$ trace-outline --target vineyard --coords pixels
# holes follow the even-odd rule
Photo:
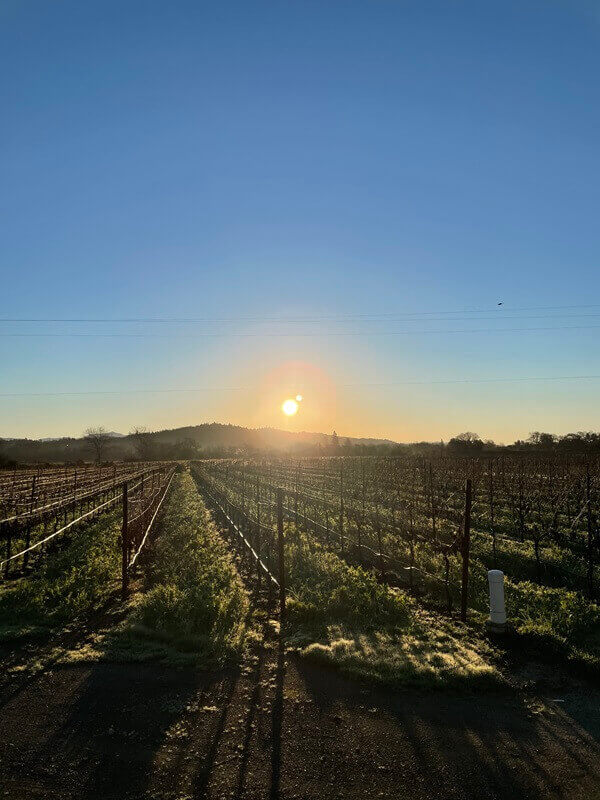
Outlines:
[[[278,503],[287,539],[304,537],[309,547],[323,549],[377,577],[378,582],[407,591],[427,605],[467,618],[470,609],[478,619],[488,608],[487,570],[494,568],[505,571],[508,612],[518,627],[573,645],[598,625],[596,568],[600,557],[600,538],[598,534],[598,462],[580,458],[527,459],[515,456],[495,459],[343,458],[257,461],[239,460],[194,462],[193,471],[206,498],[226,526],[236,530],[258,571],[276,586],[283,576],[277,527]]]
[[[427,770],[417,758],[415,776],[429,775],[431,751],[441,758],[436,784],[446,790],[448,755],[458,740],[473,775],[479,775],[480,750],[471,744],[474,730],[486,756],[510,730],[505,760],[545,788],[549,784],[514,746],[514,731],[522,730],[519,747],[537,749],[542,735],[557,782],[566,768],[580,777],[579,754],[592,762],[583,732],[558,715],[570,681],[577,704],[582,702],[581,680],[597,679],[600,660],[598,463],[587,459],[529,459],[513,456],[495,459],[343,457],[300,459],[229,459],[182,462],[144,462],[12,470],[1,473],[0,580],[0,702],[5,702],[3,768],[18,787],[39,761],[22,762],[32,736],[44,743],[50,727],[52,753],[68,732],[59,780],[68,775],[75,798],[79,773],[72,769],[72,741],[82,742],[81,765],[99,764],[89,780],[91,798],[107,778],[120,790],[106,796],[138,796],[147,779],[160,788],[152,797],[203,796],[203,780],[215,787],[216,796],[269,796],[268,785],[284,772],[292,797],[300,771],[316,770],[308,797],[322,792],[321,755],[328,752],[335,791],[349,754],[365,754],[350,771],[368,792],[371,760],[385,796],[395,797],[411,754],[409,732],[421,727]],[[503,638],[487,632],[489,568],[504,570],[509,629]],[[484,770],[475,796],[485,795],[490,780]],[[262,787],[257,795],[239,789],[244,780]],[[586,704],[586,714],[597,714],[595,695]],[[533,796],[516,785],[507,796]],[[407,746],[408,759],[400,759],[394,748]],[[307,741],[315,749],[303,760]],[[98,760],[98,742],[107,754]]]
[[[596,643],[600,622],[597,600],[597,567],[600,560],[598,461],[582,458],[504,456],[486,459],[346,457],[291,459],[228,459],[195,461],[188,464],[192,480],[183,495],[198,492],[232,551],[240,555],[248,588],[255,586],[277,599],[291,626],[318,618],[323,624],[359,622],[362,627],[403,628],[419,608],[436,613],[439,619],[470,621],[482,630],[488,607],[487,570],[500,569],[505,573],[508,616],[517,632],[535,636],[572,656],[594,663],[600,656]],[[119,530],[110,547],[119,552],[121,593],[128,596],[130,578],[157,517],[158,536],[169,536],[177,506],[165,504],[177,465],[173,463],[138,462],[11,470],[0,474],[0,573],[6,585],[30,581],[45,564],[105,517],[114,521]],[[196,515],[188,525],[206,527],[206,521]],[[171,569],[171,586],[180,579]]]
[[[5,579],[23,576],[35,570],[48,555],[67,544],[82,526],[89,525],[102,516],[120,508],[122,516],[121,536],[122,558],[122,578],[124,593],[127,588],[129,570],[133,567],[167,490],[174,471],[174,465],[151,463],[122,463],[103,466],[88,465],[59,468],[8,470],[0,476],[0,541],[5,542],[5,554],[0,560],[0,567]]]

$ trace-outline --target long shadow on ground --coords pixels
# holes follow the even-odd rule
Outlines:
[[[413,798],[480,797],[493,798],[600,797],[600,748],[592,736],[559,705],[534,701],[529,704],[507,692],[470,694],[435,691],[431,692],[410,690],[393,692],[368,689],[352,681],[342,679],[332,671],[300,662],[299,673],[308,693],[323,719],[335,719],[346,749],[344,757],[350,774],[368,769],[374,776],[372,788],[404,788]]]

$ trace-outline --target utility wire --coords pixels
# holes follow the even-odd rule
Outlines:
[[[373,331],[331,331],[309,332],[203,332],[190,334],[118,333],[1,333],[0,338],[130,338],[185,339],[190,340],[208,338],[253,338],[338,337],[399,336],[407,336],[429,334],[501,333],[510,332],[538,332],[599,329],[600,325],[580,325],[576,326],[553,326],[498,328],[433,329],[429,330]]]
[[[469,384],[543,382],[562,382],[582,380],[600,380],[600,374],[585,375],[530,377],[482,378],[427,380],[415,380],[375,383],[363,382],[357,383],[335,384],[339,388],[386,387],[418,385],[452,385]],[[255,391],[259,387],[251,386],[249,387],[211,387],[126,389],[112,390],[69,391],[51,392],[22,392],[0,393],[1,398],[20,397],[78,396],[99,395],[143,394],[155,393],[159,394],[180,393],[244,391]]]
[[[468,317],[460,316],[432,316],[376,315],[369,315],[323,318],[278,318],[252,319],[243,317],[227,319],[161,319],[101,319],[78,320],[74,319],[36,320],[16,320],[0,319],[0,322],[15,323],[44,324],[55,323],[62,324],[83,323],[90,324],[111,323],[118,324],[125,323],[129,324],[138,323],[150,324],[163,323],[186,325],[196,324],[209,325],[227,323],[240,324],[244,323],[263,324],[267,323],[286,324],[320,324],[324,322],[335,323],[358,322],[362,324],[371,323],[402,322],[406,323],[431,322],[483,321],[526,320],[552,320],[594,318],[600,317],[600,312],[595,313],[562,314],[518,314]]]
[[[572,305],[512,307],[507,306],[478,309],[438,310],[434,311],[400,312],[356,314],[318,315],[282,317],[274,316],[258,316],[244,315],[232,317],[146,317],[102,318],[48,318],[0,317],[0,322],[11,323],[161,323],[234,322],[243,321],[304,322],[361,319],[384,319],[439,315],[476,314],[496,312],[501,319],[505,310],[511,313],[522,311],[549,311],[600,308],[600,304],[576,304]]]

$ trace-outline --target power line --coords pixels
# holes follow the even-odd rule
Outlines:
[[[51,318],[1,317],[0,323],[116,323],[182,323],[245,322],[304,322],[369,319],[394,319],[438,315],[497,313],[499,318],[505,317],[504,310],[512,313],[523,311],[552,311],[600,308],[600,304],[574,304],[572,305],[515,307],[506,306],[478,309],[465,309],[405,312],[324,315],[292,316],[284,317],[272,315],[242,315],[231,317],[174,317],[70,318]]]
[[[230,323],[238,324],[256,323],[299,324],[344,323],[352,321],[363,323],[375,323],[398,322],[410,323],[427,322],[485,321],[524,320],[552,320],[594,318],[600,317],[600,313],[568,314],[544,314],[538,315],[520,314],[468,317],[415,316],[411,317],[400,315],[367,315],[330,318],[291,318],[247,319],[242,317],[234,319],[212,319],[208,320],[192,319],[153,320],[149,319],[78,320],[74,319],[36,320],[18,320],[0,319],[0,322],[39,324],[56,323],[63,324],[80,323],[97,324],[101,323],[128,324],[137,323],[152,324],[160,322],[185,325],[192,324],[213,324]]]
[[[417,385],[453,385],[470,384],[540,382],[560,382],[584,380],[600,380],[600,374],[589,374],[591,375],[509,377],[491,378],[442,379],[436,380],[413,380],[375,383],[363,382],[355,383],[337,384],[337,388],[387,387]],[[186,393],[256,391],[259,387],[255,386],[245,387],[205,387],[162,388],[158,389],[154,388],[107,390],[70,391],[50,392],[22,392],[0,393],[1,398],[20,397],[81,396],[135,394],[159,394]]]
[[[208,338],[257,338],[354,337],[385,336],[407,336],[429,334],[445,334],[537,332],[599,329],[600,325],[550,326],[497,328],[480,328],[380,331],[331,331],[309,332],[202,332],[191,334],[127,333],[1,333],[0,338],[142,338],[165,339],[183,339],[188,340]]]

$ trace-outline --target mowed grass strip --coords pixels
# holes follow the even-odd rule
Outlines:
[[[218,532],[188,471],[175,476],[161,519],[161,523],[146,557],[145,591],[135,604],[130,620],[134,630],[148,637],[156,638],[181,651],[201,654],[207,662],[221,661],[241,650],[249,611],[249,600],[228,548]]]

